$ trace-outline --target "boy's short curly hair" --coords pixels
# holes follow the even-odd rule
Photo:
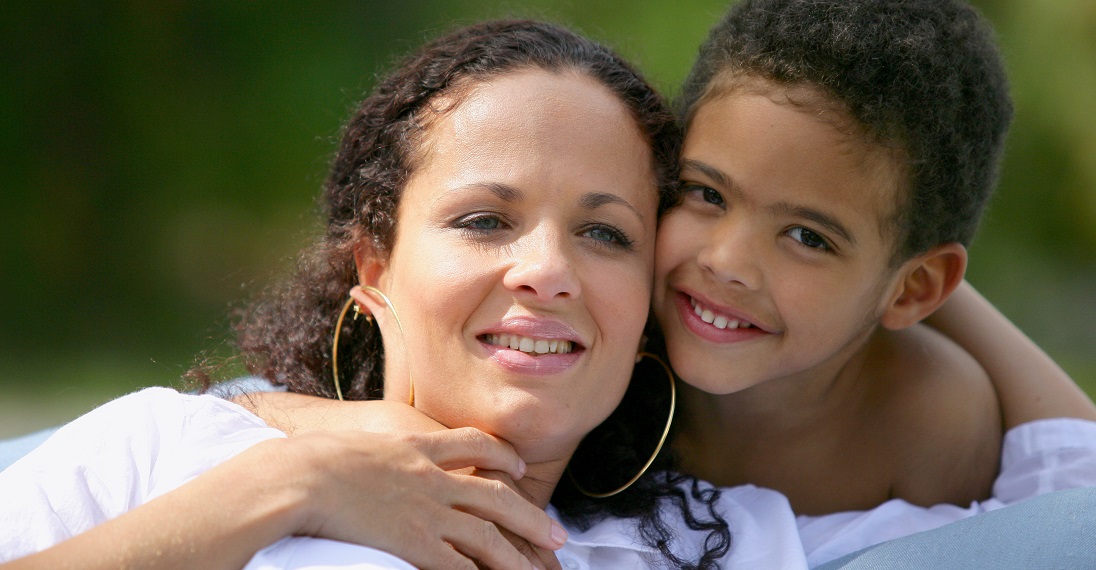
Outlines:
[[[742,0],[710,32],[685,83],[678,103],[681,116],[688,121],[704,98],[716,94],[725,78],[761,79],[778,86],[815,86],[842,106],[869,137],[868,142],[898,149],[901,195],[892,223],[899,231],[893,260],[899,263],[943,243],[958,242],[968,246],[977,230],[979,218],[996,184],[1005,135],[1013,113],[1006,75],[990,26],[974,8],[958,0]]]

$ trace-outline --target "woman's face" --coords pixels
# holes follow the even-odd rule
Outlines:
[[[406,335],[401,335],[389,312],[379,303],[370,307],[382,327],[386,354],[386,398],[407,401],[408,371],[414,374],[416,407],[448,427],[473,426],[509,440],[530,463],[569,454],[584,434],[606,418],[619,401],[627,385],[647,314],[651,290],[658,193],[650,150],[625,106],[599,82],[576,72],[551,73],[530,68],[472,85],[456,107],[428,120],[420,158],[401,199],[394,249],[386,263],[361,263],[362,282],[374,284],[391,298]]]

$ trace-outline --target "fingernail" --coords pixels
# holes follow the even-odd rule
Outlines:
[[[552,521],[551,534],[551,540],[556,544],[560,546],[564,545],[567,541],[568,535],[567,531],[556,521]]]
[[[517,469],[518,479],[524,476],[527,470],[527,465],[523,460],[519,458]]]

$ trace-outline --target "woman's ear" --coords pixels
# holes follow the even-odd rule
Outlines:
[[[364,292],[360,286],[364,285],[371,286],[383,290],[381,282],[385,273],[386,265],[380,260],[372,246],[364,240],[360,240],[354,248],[354,258],[359,284],[351,289],[350,295],[355,298],[362,312],[374,315],[381,314],[385,306],[371,295]]]
[[[880,322],[886,328],[892,330],[904,329],[915,324],[930,315],[946,301],[963,280],[968,259],[968,255],[964,246],[955,242],[938,246],[929,251],[906,262],[899,270],[900,280],[888,303],[885,307]]]

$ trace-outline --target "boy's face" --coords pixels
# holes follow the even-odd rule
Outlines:
[[[665,334],[671,363],[684,380],[705,391],[720,394],[736,392],[774,379],[834,378],[873,330],[898,278],[889,265],[895,239],[885,224],[897,202],[894,161],[837,128],[848,123],[830,111],[811,112],[757,93],[736,93],[702,103],[690,124],[683,151],[684,202],[662,218],[657,241],[654,309]]]

